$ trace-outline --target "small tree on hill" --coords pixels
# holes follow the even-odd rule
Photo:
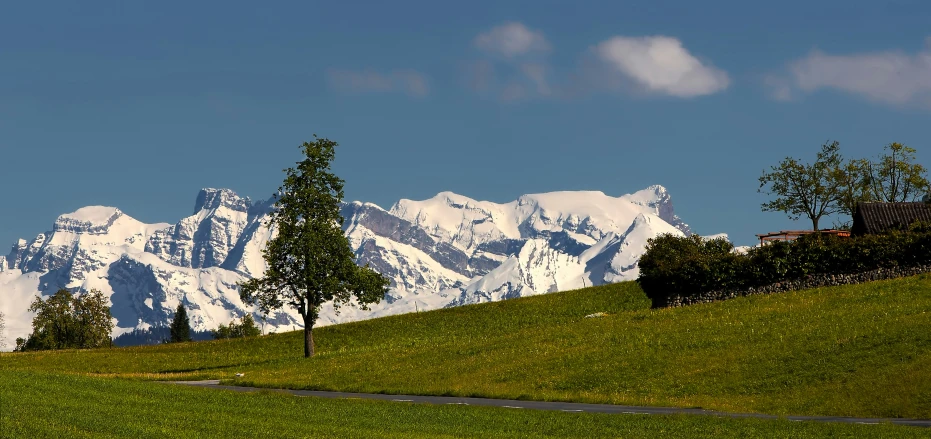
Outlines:
[[[178,304],[174,318],[170,326],[170,338],[169,342],[174,343],[192,341],[190,333],[191,331],[189,319],[182,302]]]
[[[332,302],[336,308],[355,299],[362,309],[367,309],[368,304],[379,302],[387,291],[389,280],[367,267],[361,267],[354,263],[355,257],[341,228],[344,220],[340,213],[340,206],[343,196],[343,181],[331,172],[331,164],[335,156],[336,142],[315,136],[315,141],[302,143],[301,148],[306,158],[294,168],[285,169],[286,177],[276,196],[275,207],[269,225],[277,228],[277,236],[270,240],[263,252],[268,267],[263,277],[253,279],[241,284],[240,294],[243,301],[250,304],[258,304],[263,314],[287,305],[298,311],[304,322],[304,355],[308,358],[314,354],[313,327],[323,303]]]
[[[238,336],[243,337],[255,337],[261,335],[261,331],[255,322],[251,314],[247,314],[242,316],[236,332]]]

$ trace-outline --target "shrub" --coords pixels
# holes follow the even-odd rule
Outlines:
[[[238,325],[234,319],[227,325],[220,324],[217,329],[212,331],[214,339],[221,339],[238,338],[259,336],[261,333],[260,329],[257,327],[253,318],[250,314],[242,316]]]

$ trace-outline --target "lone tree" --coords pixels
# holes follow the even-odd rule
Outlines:
[[[868,162],[864,161],[869,178],[869,188],[872,199],[887,202],[896,202],[915,201],[921,199],[923,195],[927,194],[929,187],[926,168],[920,164],[914,163],[916,150],[910,147],[897,143],[892,143],[883,147],[887,152],[879,157],[878,162]]]
[[[762,211],[782,211],[795,221],[803,215],[811,220],[813,229],[818,230],[819,222],[822,217],[843,211],[841,203],[846,192],[844,186],[843,160],[839,151],[839,142],[835,141],[823,145],[814,163],[809,165],[790,157],[785,158],[778,166],[772,166],[770,172],[766,172],[759,178],[760,184],[759,191],[775,196],[775,199],[762,204]]]
[[[170,343],[186,342],[193,341],[190,334],[191,332],[189,318],[183,305],[183,303],[179,303],[174,317],[170,327]]]
[[[354,299],[364,311],[368,305],[379,302],[387,291],[389,280],[367,266],[361,267],[354,263],[355,257],[341,228],[344,220],[340,213],[340,204],[344,196],[343,181],[331,172],[331,164],[335,156],[336,142],[314,135],[314,142],[304,142],[300,148],[306,157],[293,168],[285,169],[286,178],[275,196],[275,210],[271,213],[269,226],[276,228],[277,235],[269,241],[263,252],[267,267],[264,277],[252,279],[241,284],[240,295],[245,304],[258,305],[264,315],[286,305],[298,311],[304,321],[304,355],[309,358],[314,354],[313,327],[323,303],[332,302],[336,309]]]
[[[46,300],[36,297],[28,310],[37,314],[32,321],[33,331],[27,339],[17,339],[17,351],[77,348],[92,348],[109,346],[111,342],[110,336],[113,326],[112,318],[107,301],[101,292],[93,290],[76,296],[66,289],[61,289]]]

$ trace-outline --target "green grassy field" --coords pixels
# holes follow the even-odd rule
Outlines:
[[[246,394],[157,383],[42,373],[2,371],[0,375],[0,437],[21,438],[208,438],[302,437],[325,438],[419,437],[460,438],[594,438],[613,437],[636,438],[673,437],[706,438],[859,438],[863,437],[908,438],[926,437],[926,429],[880,425],[831,424],[777,420],[732,419],[703,416],[667,416],[615,415],[552,412],[466,406],[413,404],[370,401],[303,398],[265,392]]]
[[[218,378],[234,384],[267,387],[488,397],[691,407],[737,412],[757,412],[784,415],[828,415],[931,418],[931,277],[922,276],[867,284],[752,297],[674,309],[650,310],[648,301],[634,282],[489,304],[398,316],[316,329],[319,355],[309,360],[302,359],[300,333],[290,333],[252,339],[90,351],[7,354],[0,356],[0,370],[34,370],[149,379]],[[606,318],[583,318],[594,312],[607,312]],[[239,371],[246,374],[239,380],[232,376]]]

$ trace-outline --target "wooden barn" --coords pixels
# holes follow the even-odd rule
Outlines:
[[[916,221],[931,223],[931,204],[923,202],[901,202],[893,203],[871,202],[869,203],[859,203],[855,209],[851,231],[852,235],[860,235],[881,233],[892,230],[903,230]]]

